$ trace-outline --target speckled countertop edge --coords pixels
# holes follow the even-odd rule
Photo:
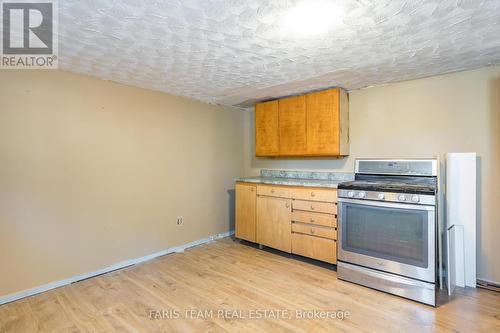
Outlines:
[[[263,169],[260,176],[252,177],[244,177],[236,178],[235,181],[261,184],[282,185],[296,186],[313,187],[337,188],[338,183],[354,180],[354,174],[350,173],[336,172],[321,172],[299,171],[271,170]]]

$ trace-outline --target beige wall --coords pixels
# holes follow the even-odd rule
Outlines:
[[[247,175],[257,175],[260,168],[353,171],[353,162],[355,158],[433,157],[450,152],[477,152],[479,157],[478,270],[478,276],[485,279],[500,282],[500,206],[500,68],[499,66],[398,83],[390,85],[350,92],[350,109],[351,153],[349,158],[336,160],[326,159],[321,160],[259,159],[254,157],[253,125],[253,111],[246,111],[245,144],[246,153],[245,162]]]
[[[0,296],[92,271],[128,259],[139,257],[230,230],[230,197],[228,191],[234,187],[233,177],[243,174],[243,113],[227,108],[212,106],[187,99],[122,85],[61,71],[0,71],[0,263]],[[176,215],[184,215],[184,227],[175,226]]]

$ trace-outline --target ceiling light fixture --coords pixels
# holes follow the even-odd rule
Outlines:
[[[332,27],[339,23],[341,15],[341,9],[335,5],[335,2],[322,0],[310,0],[308,1],[303,1],[286,12],[283,17],[283,26],[286,33],[292,34],[297,37],[307,37],[328,32]]]

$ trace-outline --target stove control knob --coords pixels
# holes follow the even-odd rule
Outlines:
[[[378,199],[380,200],[384,200],[385,198],[385,197],[384,193],[379,193],[377,196]]]
[[[417,195],[413,195],[411,199],[412,202],[418,203],[420,200],[419,196]]]
[[[358,195],[358,197],[362,199],[366,197],[366,193],[364,192],[359,192]]]
[[[398,200],[401,201],[406,201],[406,198],[404,194],[402,194],[398,196]]]
[[[347,196],[351,198],[354,197],[354,192],[353,191],[349,191],[347,194]]]

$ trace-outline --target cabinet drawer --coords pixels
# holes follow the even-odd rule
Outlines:
[[[294,200],[293,203],[293,209],[307,211],[324,213],[331,214],[336,214],[337,212],[337,207],[334,203],[320,202],[308,201],[298,200]]]
[[[290,198],[290,190],[291,189],[282,187],[266,186],[258,186],[257,189],[257,194],[260,195],[278,197],[286,198]]]
[[[337,222],[335,216],[333,215],[317,213],[313,213],[302,211],[292,211],[292,221],[305,223],[318,225],[332,227],[337,227]]]
[[[292,223],[292,231],[297,233],[306,234],[313,236],[321,237],[330,239],[335,240],[337,239],[337,232],[335,228],[320,226],[316,226],[308,224],[298,223]]]
[[[293,189],[291,194],[293,199],[308,200],[314,201],[333,202],[337,202],[337,194],[336,190],[328,190],[308,189]]]
[[[296,233],[292,233],[292,253],[319,260],[334,264],[336,263],[336,241],[328,239],[312,236]]]

